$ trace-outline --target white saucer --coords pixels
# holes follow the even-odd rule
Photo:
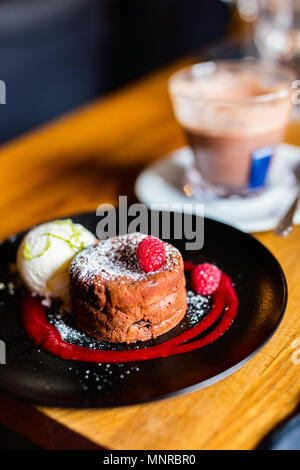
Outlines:
[[[295,196],[297,190],[291,168],[300,161],[300,147],[287,144],[281,144],[276,153],[269,173],[267,186],[263,193],[246,198],[234,196],[228,198],[202,199],[202,200],[187,196],[182,190],[184,173],[186,169],[191,167],[193,163],[192,151],[187,147],[183,147],[146,168],[139,176],[136,181],[135,190],[138,199],[148,207],[152,204],[180,204],[203,203],[205,215],[211,218],[228,224],[247,232],[259,232],[273,229]],[[293,223],[300,224],[300,207],[298,206]]]

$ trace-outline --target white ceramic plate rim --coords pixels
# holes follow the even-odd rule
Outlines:
[[[187,203],[191,203],[191,199],[182,192],[175,188],[171,188],[169,184],[164,181],[163,172],[167,170],[171,163],[181,162],[182,166],[186,166],[187,154],[190,150],[186,147],[182,147],[151,164],[142,171],[135,182],[135,193],[138,199],[144,204],[150,208],[152,204],[175,203],[182,205]],[[222,216],[223,208],[231,206],[233,201],[228,200],[217,201],[217,208],[215,201],[204,201],[204,212],[207,217],[221,222],[226,223],[246,232],[260,232],[274,229],[283,211],[260,218],[237,220],[233,220],[229,217]],[[300,148],[289,144],[281,144],[279,152],[288,154],[293,162],[300,160]],[[286,188],[287,194],[285,207],[289,205],[296,192],[296,186]],[[294,218],[294,224],[300,224],[300,207],[299,205]],[[269,187],[269,192],[273,190],[276,191],[276,184],[273,189]],[[203,202],[194,199],[193,202]]]

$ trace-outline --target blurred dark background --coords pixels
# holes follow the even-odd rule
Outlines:
[[[0,106],[0,143],[19,135],[42,123],[95,98],[111,91],[189,52],[221,38],[225,35],[230,19],[229,5],[219,0],[0,0],[0,79],[6,83],[6,106]]]

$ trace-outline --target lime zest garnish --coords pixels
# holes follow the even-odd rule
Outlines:
[[[62,220],[56,220],[54,224],[61,225],[68,225],[72,232],[70,239],[67,239],[61,236],[55,234],[49,233],[43,233],[42,236],[47,236],[47,242],[46,247],[43,252],[36,255],[31,255],[28,244],[25,245],[23,251],[23,255],[25,259],[30,260],[40,257],[50,248],[51,244],[50,238],[53,237],[61,240],[67,243],[70,247],[72,249],[77,253],[83,250],[85,246],[82,240],[78,246],[80,237],[83,233],[84,229],[81,227],[77,227],[72,221],[72,219],[66,219]],[[73,240],[75,243],[74,245]]]
[[[68,218],[69,219],[57,220],[54,222],[58,225],[68,225],[70,228],[72,232],[72,235],[70,240],[70,242],[73,237],[75,242],[75,243],[79,242],[79,239],[81,235],[82,235],[84,230],[83,227],[77,226],[73,223],[72,219]]]
[[[73,220],[69,218],[67,219],[60,220],[58,219],[54,221],[56,223],[54,224],[61,225],[66,225],[64,224],[70,225],[74,225],[72,221]]]
[[[30,254],[29,245],[27,244],[25,244],[23,251],[23,255],[26,260],[31,260],[40,257],[50,248],[51,244],[50,240],[48,238],[47,243],[45,249],[40,253],[36,255],[32,255]]]
[[[80,246],[76,245],[74,245],[71,241],[73,234],[70,239],[67,239],[58,235],[49,233],[45,233],[41,235],[44,235],[50,237],[48,238],[53,237],[59,239],[67,243],[70,247],[72,249],[76,252],[77,252],[81,251],[84,247],[84,243],[82,242],[81,241]]]

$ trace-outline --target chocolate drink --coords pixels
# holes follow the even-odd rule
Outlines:
[[[277,145],[282,141],[292,106],[290,83],[291,76],[284,69],[277,77],[273,69],[269,69],[258,63],[249,64],[244,62],[228,63],[217,64],[212,63],[200,64],[193,67],[188,71],[184,69],[173,76],[170,82],[170,90],[176,117],[181,124],[195,156],[195,167],[201,175],[201,187],[211,189],[220,195],[245,194],[261,189],[265,184],[269,165]]]
[[[198,132],[185,129],[187,140],[195,155],[195,166],[200,172],[204,179],[213,185],[220,186],[226,186],[230,193],[239,193],[244,191],[244,188],[248,187],[253,189],[261,187],[265,183],[266,172],[251,178],[251,170],[253,166],[251,155],[255,154],[258,149],[266,149],[265,158],[265,164],[268,164],[274,152],[275,146],[281,142],[284,134],[284,127],[279,127],[267,132],[248,136],[242,135],[236,135],[206,134],[200,131]]]

